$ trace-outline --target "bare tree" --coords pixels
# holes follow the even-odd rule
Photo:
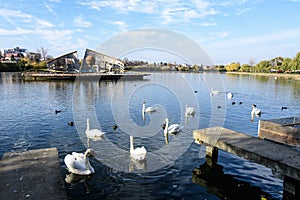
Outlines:
[[[250,72],[253,72],[252,69],[254,66],[256,62],[256,59],[252,57],[253,58],[249,58]]]
[[[43,47],[39,48],[41,49],[37,49],[37,52],[41,54],[42,60],[44,60],[45,61],[47,57],[48,49],[46,49]]]

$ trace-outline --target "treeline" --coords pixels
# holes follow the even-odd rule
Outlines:
[[[222,71],[226,71],[247,72],[261,72],[265,73],[270,72],[276,72],[281,73],[285,72],[286,73],[299,72],[300,68],[300,52],[298,52],[294,58],[289,58],[277,57],[270,60],[265,60],[258,62],[260,63],[255,64],[254,60],[250,60],[248,64],[240,64],[239,62],[235,62],[225,65],[218,65],[214,67],[215,70]]]
[[[29,70],[33,70],[46,69],[47,67],[46,61],[39,61],[41,62],[33,61],[29,60],[31,59],[25,58],[20,58],[22,59],[12,61],[8,61],[0,62],[0,72],[17,72]]]

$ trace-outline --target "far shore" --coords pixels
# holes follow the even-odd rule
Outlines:
[[[226,74],[234,74],[245,75],[262,76],[271,76],[275,78],[275,77],[286,78],[293,78],[295,80],[300,81],[300,74],[296,74],[282,73],[258,73],[242,72],[226,72]]]

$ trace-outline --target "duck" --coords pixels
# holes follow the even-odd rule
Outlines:
[[[61,112],[60,110],[55,110],[55,114],[57,114]]]
[[[254,116],[254,115],[259,116],[261,115],[261,110],[257,108],[255,104],[252,104],[252,108],[251,115]]]
[[[227,95],[228,100],[229,99],[233,98],[233,93],[229,92]]]
[[[115,130],[119,127],[115,124],[111,126],[113,127],[112,128]]]
[[[195,108],[191,106],[186,105],[186,109],[185,114],[187,116],[193,116],[195,113]]]
[[[69,124],[67,125],[71,126],[74,126],[74,122],[72,121],[67,123]]]
[[[72,152],[72,154],[67,154],[64,159],[64,162],[69,172],[79,175],[90,175],[94,173],[95,171],[93,167],[91,165],[89,161],[89,156],[94,156],[96,155],[94,151],[95,150],[93,150],[89,148],[83,153]]]
[[[133,157],[133,159],[138,161],[142,161],[146,159],[147,151],[145,147],[144,146],[138,147],[134,149],[134,139],[133,135],[130,135],[130,155],[132,159]]]
[[[147,107],[146,109],[146,102],[143,102],[142,112],[144,113],[147,112],[147,113],[154,112],[158,109],[154,107]]]
[[[88,117],[87,119],[87,123],[86,134],[87,138],[96,139],[100,139],[104,136],[105,132],[102,132],[102,131],[98,129],[94,129],[90,130],[89,119]]]
[[[281,110],[287,109],[287,107],[283,106],[282,105]]]
[[[176,134],[183,128],[178,124],[173,124],[169,126],[169,119],[167,118],[165,119],[165,123],[164,134],[166,135],[170,133],[171,134]]]

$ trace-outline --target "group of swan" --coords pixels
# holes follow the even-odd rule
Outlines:
[[[79,175],[89,175],[94,173],[95,171],[93,167],[91,165],[89,161],[89,156],[94,156],[96,155],[94,151],[93,150],[89,148],[83,153],[72,152],[72,154],[67,154],[64,159],[64,162],[69,172]],[[87,127],[85,132],[88,139],[93,139],[95,140],[102,139],[105,133],[98,129],[90,129],[89,117],[88,119],[87,117]]]
[[[95,171],[91,165],[89,161],[89,156],[95,156],[95,152],[89,148],[83,153],[72,152],[72,154],[67,154],[64,159],[65,164],[69,172],[79,175],[89,175],[94,173]],[[130,139],[130,155],[133,159],[138,161],[142,161],[146,159],[147,151],[144,146],[134,148],[134,138],[131,134]],[[96,139],[101,139],[105,133],[100,130],[96,129],[90,129],[89,117],[87,119],[87,123],[86,134],[87,138]],[[179,132],[182,128],[179,124],[173,124],[169,126],[169,120],[167,117],[165,120],[164,135],[171,134],[175,134]],[[195,112],[194,107],[186,106],[186,115],[194,115]],[[152,112],[156,111],[156,108],[152,107],[145,108],[145,101],[143,104],[143,112]]]

